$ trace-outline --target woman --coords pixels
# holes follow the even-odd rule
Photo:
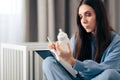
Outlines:
[[[68,42],[68,46],[69,50],[67,51],[66,52],[61,50],[60,45],[58,42],[50,44],[49,43],[49,48],[54,49],[56,50],[59,56],[60,57],[61,57],[65,60],[72,65],[72,66],[78,73],[77,78],[75,78],[72,76],[61,66],[59,64],[53,57],[49,57],[44,60],[43,65],[43,71],[46,79],[49,80],[120,80],[120,73],[119,75],[120,67],[120,36],[116,34],[110,26],[108,21],[106,12],[103,4],[101,0],[81,0],[79,7],[78,5],[77,14],[77,18],[78,30],[75,35],[71,39],[71,47],[69,43]],[[73,52],[73,56],[72,54]],[[67,53],[67,57],[66,55]]]

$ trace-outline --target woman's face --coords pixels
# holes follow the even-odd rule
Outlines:
[[[79,14],[81,23],[85,30],[88,32],[94,33],[95,32],[96,24],[96,15],[92,7],[89,6],[85,4],[82,4],[79,8]]]

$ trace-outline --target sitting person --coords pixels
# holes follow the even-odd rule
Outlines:
[[[64,51],[60,48],[61,44],[57,42],[49,44],[49,48],[52,49],[56,50],[59,56],[60,57],[67,61],[73,68],[74,69],[78,72],[77,77],[74,77],[67,72],[58,62],[54,57],[47,57],[43,62],[43,72],[46,80],[120,80],[120,37],[112,28],[109,23],[105,9],[102,0],[81,0],[77,10],[77,21],[78,29],[76,33],[71,39],[70,43],[68,43],[68,51]]]

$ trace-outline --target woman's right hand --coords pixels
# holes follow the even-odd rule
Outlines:
[[[56,50],[55,43],[49,43],[48,45],[48,49],[52,49]]]

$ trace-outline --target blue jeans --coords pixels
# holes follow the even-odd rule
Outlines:
[[[78,74],[77,78],[75,78],[66,71],[55,59],[56,58],[51,57],[47,57],[43,62],[43,71],[45,79],[46,80],[85,80],[79,75]],[[109,69],[102,72],[102,73],[90,80],[120,80],[120,74],[116,71],[112,69]]]
[[[108,69],[104,71],[100,74],[92,79],[90,80],[120,80],[120,72],[119,74],[116,70],[112,69]]]

